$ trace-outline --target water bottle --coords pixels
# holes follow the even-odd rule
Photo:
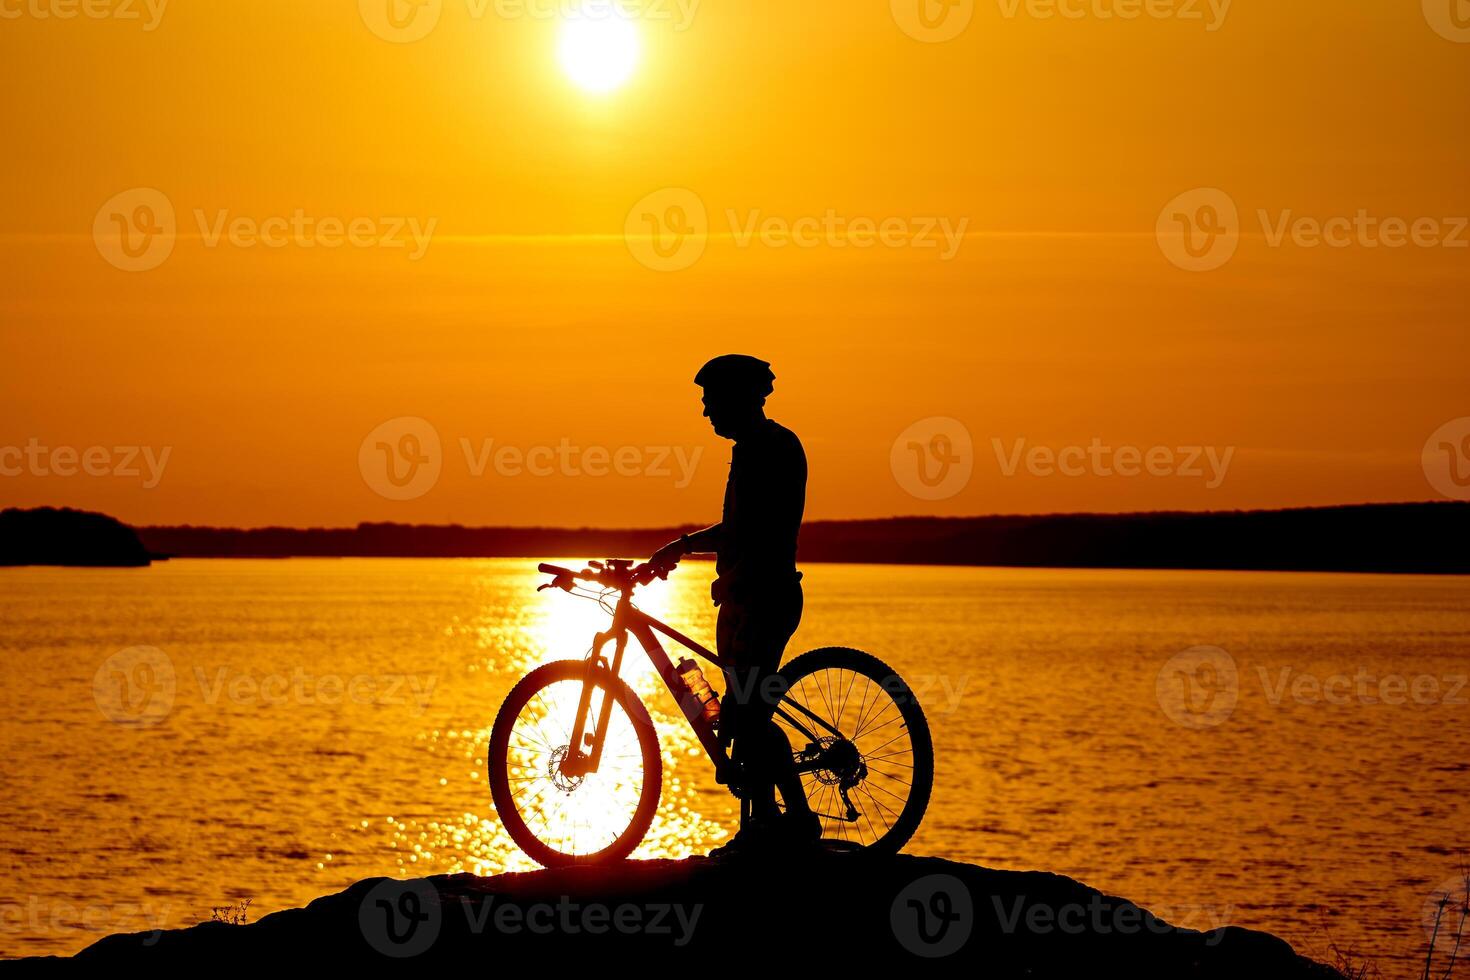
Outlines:
[[[720,703],[719,698],[703,674],[698,664],[690,658],[686,657],[677,664],[676,669],[694,701],[698,706],[702,719],[711,724],[717,723],[720,715]]]

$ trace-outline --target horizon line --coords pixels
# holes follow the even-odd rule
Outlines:
[[[1072,511],[1006,512],[948,515],[910,513],[871,517],[813,518],[802,522],[803,527],[822,524],[847,524],[913,521],[964,521],[1085,517],[1202,516],[1233,514],[1287,513],[1309,511],[1448,505],[1466,505],[1469,501],[1417,499],[1404,500],[1225,508],[1200,510],[1169,508],[1146,510],[1109,511],[1102,510]],[[334,525],[315,524],[303,525],[274,524],[244,525],[181,523],[145,523],[123,522],[137,528],[191,528],[205,530],[251,531],[278,530],[303,531],[350,531],[367,526],[387,526],[421,528],[457,528],[476,530],[630,533],[707,526],[706,521],[690,520],[632,526],[545,524],[484,524],[455,521],[408,521],[388,519],[360,519],[354,523]],[[61,510],[81,508],[40,504]],[[37,509],[17,507],[4,509]]]

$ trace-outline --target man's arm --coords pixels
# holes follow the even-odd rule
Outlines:
[[[719,550],[722,533],[722,524],[717,524],[710,527],[682,536],[660,548],[650,559],[651,564],[673,568],[682,557],[690,554],[713,553]]]
[[[721,545],[723,523],[718,523],[707,528],[685,535],[680,539],[684,547],[684,554],[702,554],[718,552]]]

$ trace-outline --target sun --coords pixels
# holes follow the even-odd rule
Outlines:
[[[630,19],[610,11],[599,16],[583,15],[564,21],[561,27],[558,49],[559,60],[568,77],[577,85],[586,91],[599,94],[609,92],[621,86],[630,78],[639,59],[641,47],[637,29]]]

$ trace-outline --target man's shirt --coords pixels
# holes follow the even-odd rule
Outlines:
[[[746,591],[786,584],[796,580],[796,556],[799,530],[804,511],[807,466],[804,450],[796,434],[768,418],[734,444],[725,493],[717,567],[721,581]]]

